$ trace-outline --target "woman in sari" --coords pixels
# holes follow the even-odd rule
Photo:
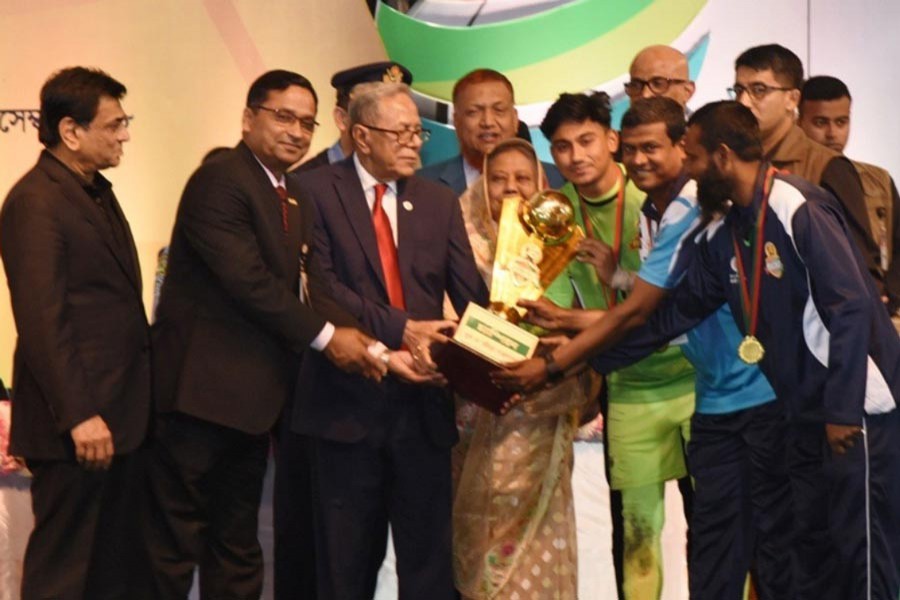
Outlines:
[[[572,489],[573,443],[582,410],[589,404],[593,377],[587,374],[566,380],[553,388],[531,395],[501,417],[459,399],[461,439],[454,456],[454,569],[458,590],[466,600],[546,598],[573,599],[577,598],[577,551]],[[476,263],[486,282],[490,287],[502,198],[513,195],[528,198],[544,187],[545,177],[532,145],[521,139],[511,139],[500,144],[486,156],[482,177],[461,196],[463,215]],[[570,284],[563,275],[545,293],[550,300],[571,298]]]

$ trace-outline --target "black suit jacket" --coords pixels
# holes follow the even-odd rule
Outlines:
[[[330,164],[328,156],[328,149],[326,148],[312,158],[305,162],[295,169],[292,173],[298,174],[313,170]]]
[[[272,427],[294,386],[300,356],[325,326],[325,320],[298,300],[300,262],[308,253],[307,235],[312,215],[301,213],[302,204],[294,202],[288,204],[289,234],[284,234],[280,200],[265,171],[245,144],[241,144],[218,159],[202,166],[190,177],[181,199],[172,236],[168,264],[153,331],[155,354],[155,391],[160,412],[176,411],[249,433],[261,433]],[[291,180],[287,184],[290,198],[299,198]]]
[[[300,192],[315,207],[313,244],[317,250],[312,263],[322,288],[312,293],[312,304],[319,309],[323,295],[331,297],[367,330],[392,349],[399,349],[407,319],[426,320],[442,319],[445,292],[460,315],[470,301],[485,305],[489,294],[476,268],[464,226],[457,196],[447,187],[415,176],[398,182],[397,215],[398,259],[407,310],[403,312],[389,305],[372,219],[352,158],[299,176]],[[457,440],[452,400],[446,390],[404,384],[390,377],[378,385],[357,376],[347,376],[311,352],[303,360],[292,424],[296,432],[341,442],[354,442],[381,435],[389,425],[384,408],[387,396],[400,397],[418,407],[419,415],[432,440],[439,445],[452,445]]]
[[[75,459],[69,429],[98,413],[110,429],[117,455],[136,449],[146,436],[151,397],[149,332],[142,300],[138,258],[127,222],[111,192],[109,209],[121,223],[124,239],[116,237],[109,220],[73,172],[45,150],[34,167],[11,189],[0,214],[0,242],[18,334],[14,365],[13,418],[10,453],[32,459]],[[98,174],[101,186],[109,183]]]

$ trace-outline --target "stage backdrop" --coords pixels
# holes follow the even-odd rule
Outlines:
[[[335,70],[392,56],[413,66],[424,112],[434,107],[435,130],[446,117],[439,109],[454,78],[475,66],[494,66],[510,74],[519,92],[521,118],[534,127],[558,92],[602,88],[617,100],[617,114],[625,107],[621,93],[630,57],[646,43],[670,43],[689,54],[697,89],[692,108],[722,97],[733,80],[733,59],[748,46],[772,42],[784,43],[799,54],[811,74],[834,74],[847,82],[854,97],[854,126],[848,154],[900,172],[900,122],[894,106],[900,85],[888,65],[900,52],[900,37],[893,35],[900,18],[900,4],[894,0],[751,0],[559,0],[555,2],[500,0],[475,1],[480,16],[452,27],[422,23],[455,2],[423,0],[411,18],[382,6],[374,19],[363,0],[158,0],[150,3],[127,0],[0,0],[0,179],[0,197],[34,163],[40,150],[34,125],[40,86],[51,72],[69,65],[102,67],[129,87],[124,109],[135,117],[121,167],[107,171],[134,231],[142,267],[146,306],[150,307],[157,251],[167,243],[183,184],[208,149],[238,141],[241,112],[249,82],[268,68],[287,68],[308,75],[320,94],[319,129],[310,155],[331,143],[336,134],[330,115],[334,97],[327,83]],[[0,285],[0,376],[9,382],[15,334],[6,285]],[[435,158],[453,146],[452,131],[437,132],[428,154]]]

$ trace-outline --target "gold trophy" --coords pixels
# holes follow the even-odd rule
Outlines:
[[[539,343],[539,337],[517,326],[526,311],[516,305],[519,299],[535,300],[541,297],[551,282],[560,275],[575,255],[578,244],[584,237],[584,233],[576,223],[573,205],[565,195],[557,191],[547,190],[536,194],[528,200],[518,197],[504,198],[499,223],[497,245],[492,277],[489,309],[470,303],[463,315],[452,340],[436,359],[441,370],[457,391],[477,404],[496,413],[509,396],[508,392],[498,389],[490,382],[489,373],[503,365],[532,357]]]

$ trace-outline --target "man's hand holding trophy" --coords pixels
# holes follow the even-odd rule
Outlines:
[[[511,394],[491,384],[489,373],[506,364],[531,358],[540,343],[538,337],[518,326],[526,310],[516,305],[519,300],[538,300],[574,257],[579,243],[585,236],[575,219],[574,207],[566,196],[553,190],[539,192],[529,199],[511,196],[504,199],[499,221],[496,254],[493,269],[489,308],[470,304],[462,316],[455,333],[446,346],[436,353],[436,362],[453,387],[465,397],[486,409],[499,414]]]

